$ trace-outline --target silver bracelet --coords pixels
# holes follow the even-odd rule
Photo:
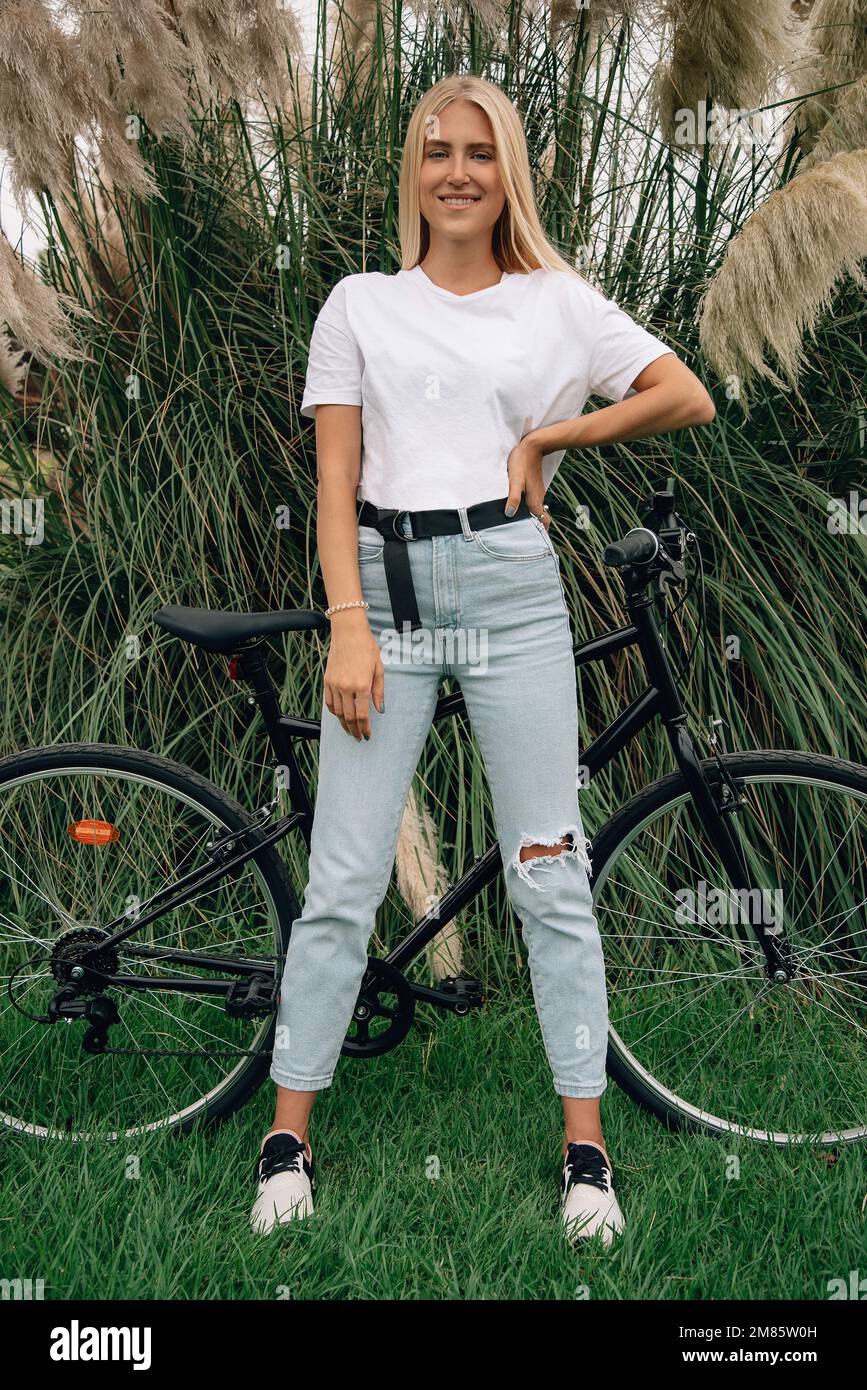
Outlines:
[[[369,608],[369,603],[364,599],[335,604],[328,607],[325,611],[325,616],[330,619],[333,612],[341,609],[345,609],[355,607]]]

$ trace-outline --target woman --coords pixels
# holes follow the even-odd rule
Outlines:
[[[257,1160],[253,1228],[263,1231],[312,1211],[313,1161],[307,1126],[316,1092],[329,1086],[365,971],[368,941],[392,872],[401,815],[444,674],[457,675],[489,779],[509,898],[521,921],[544,1044],[564,1113],[562,1214],[569,1236],[600,1234],[606,1246],[623,1224],[600,1120],[608,1027],[603,955],[588,880],[590,865],[578,804],[577,690],[571,628],[543,499],[565,449],[631,439],[712,420],[715,409],[705,389],[674,352],[585,282],[547,242],[535,206],[524,134],[518,113],[498,86],[473,76],[450,76],[424,93],[409,122],[400,175],[401,271],[346,275],[333,288],[315,321],[301,413],[315,418],[318,471],[318,546],[332,627],[324,684],[318,787],[304,910],[291,929],[270,1075],[278,1087],[274,1120]],[[590,393],[618,403],[582,416]],[[412,634],[423,631],[432,639],[422,660]]]

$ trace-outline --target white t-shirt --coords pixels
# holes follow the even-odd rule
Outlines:
[[[619,402],[643,368],[671,349],[579,276],[545,267],[524,273],[504,273],[499,283],[463,296],[437,286],[418,265],[391,275],[378,272],[348,274],[335,284],[313,326],[301,414],[313,418],[317,404],[335,403],[362,406],[362,461],[357,495],[381,507],[408,509],[454,508],[508,495],[508,454],[529,430],[579,415],[591,393]],[[543,481],[547,490],[565,450],[543,456]]]

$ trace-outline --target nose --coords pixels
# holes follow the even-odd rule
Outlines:
[[[464,168],[465,157],[458,154],[454,155],[454,166],[449,176],[450,180],[460,179],[462,181],[466,181],[469,176],[467,171]]]

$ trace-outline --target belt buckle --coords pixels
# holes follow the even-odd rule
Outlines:
[[[410,523],[410,535],[408,536],[398,530],[397,525],[398,519],[405,515],[409,515],[409,509],[403,509],[396,512],[392,520],[392,528],[397,538],[404,541],[421,539],[412,533],[412,523]]]

